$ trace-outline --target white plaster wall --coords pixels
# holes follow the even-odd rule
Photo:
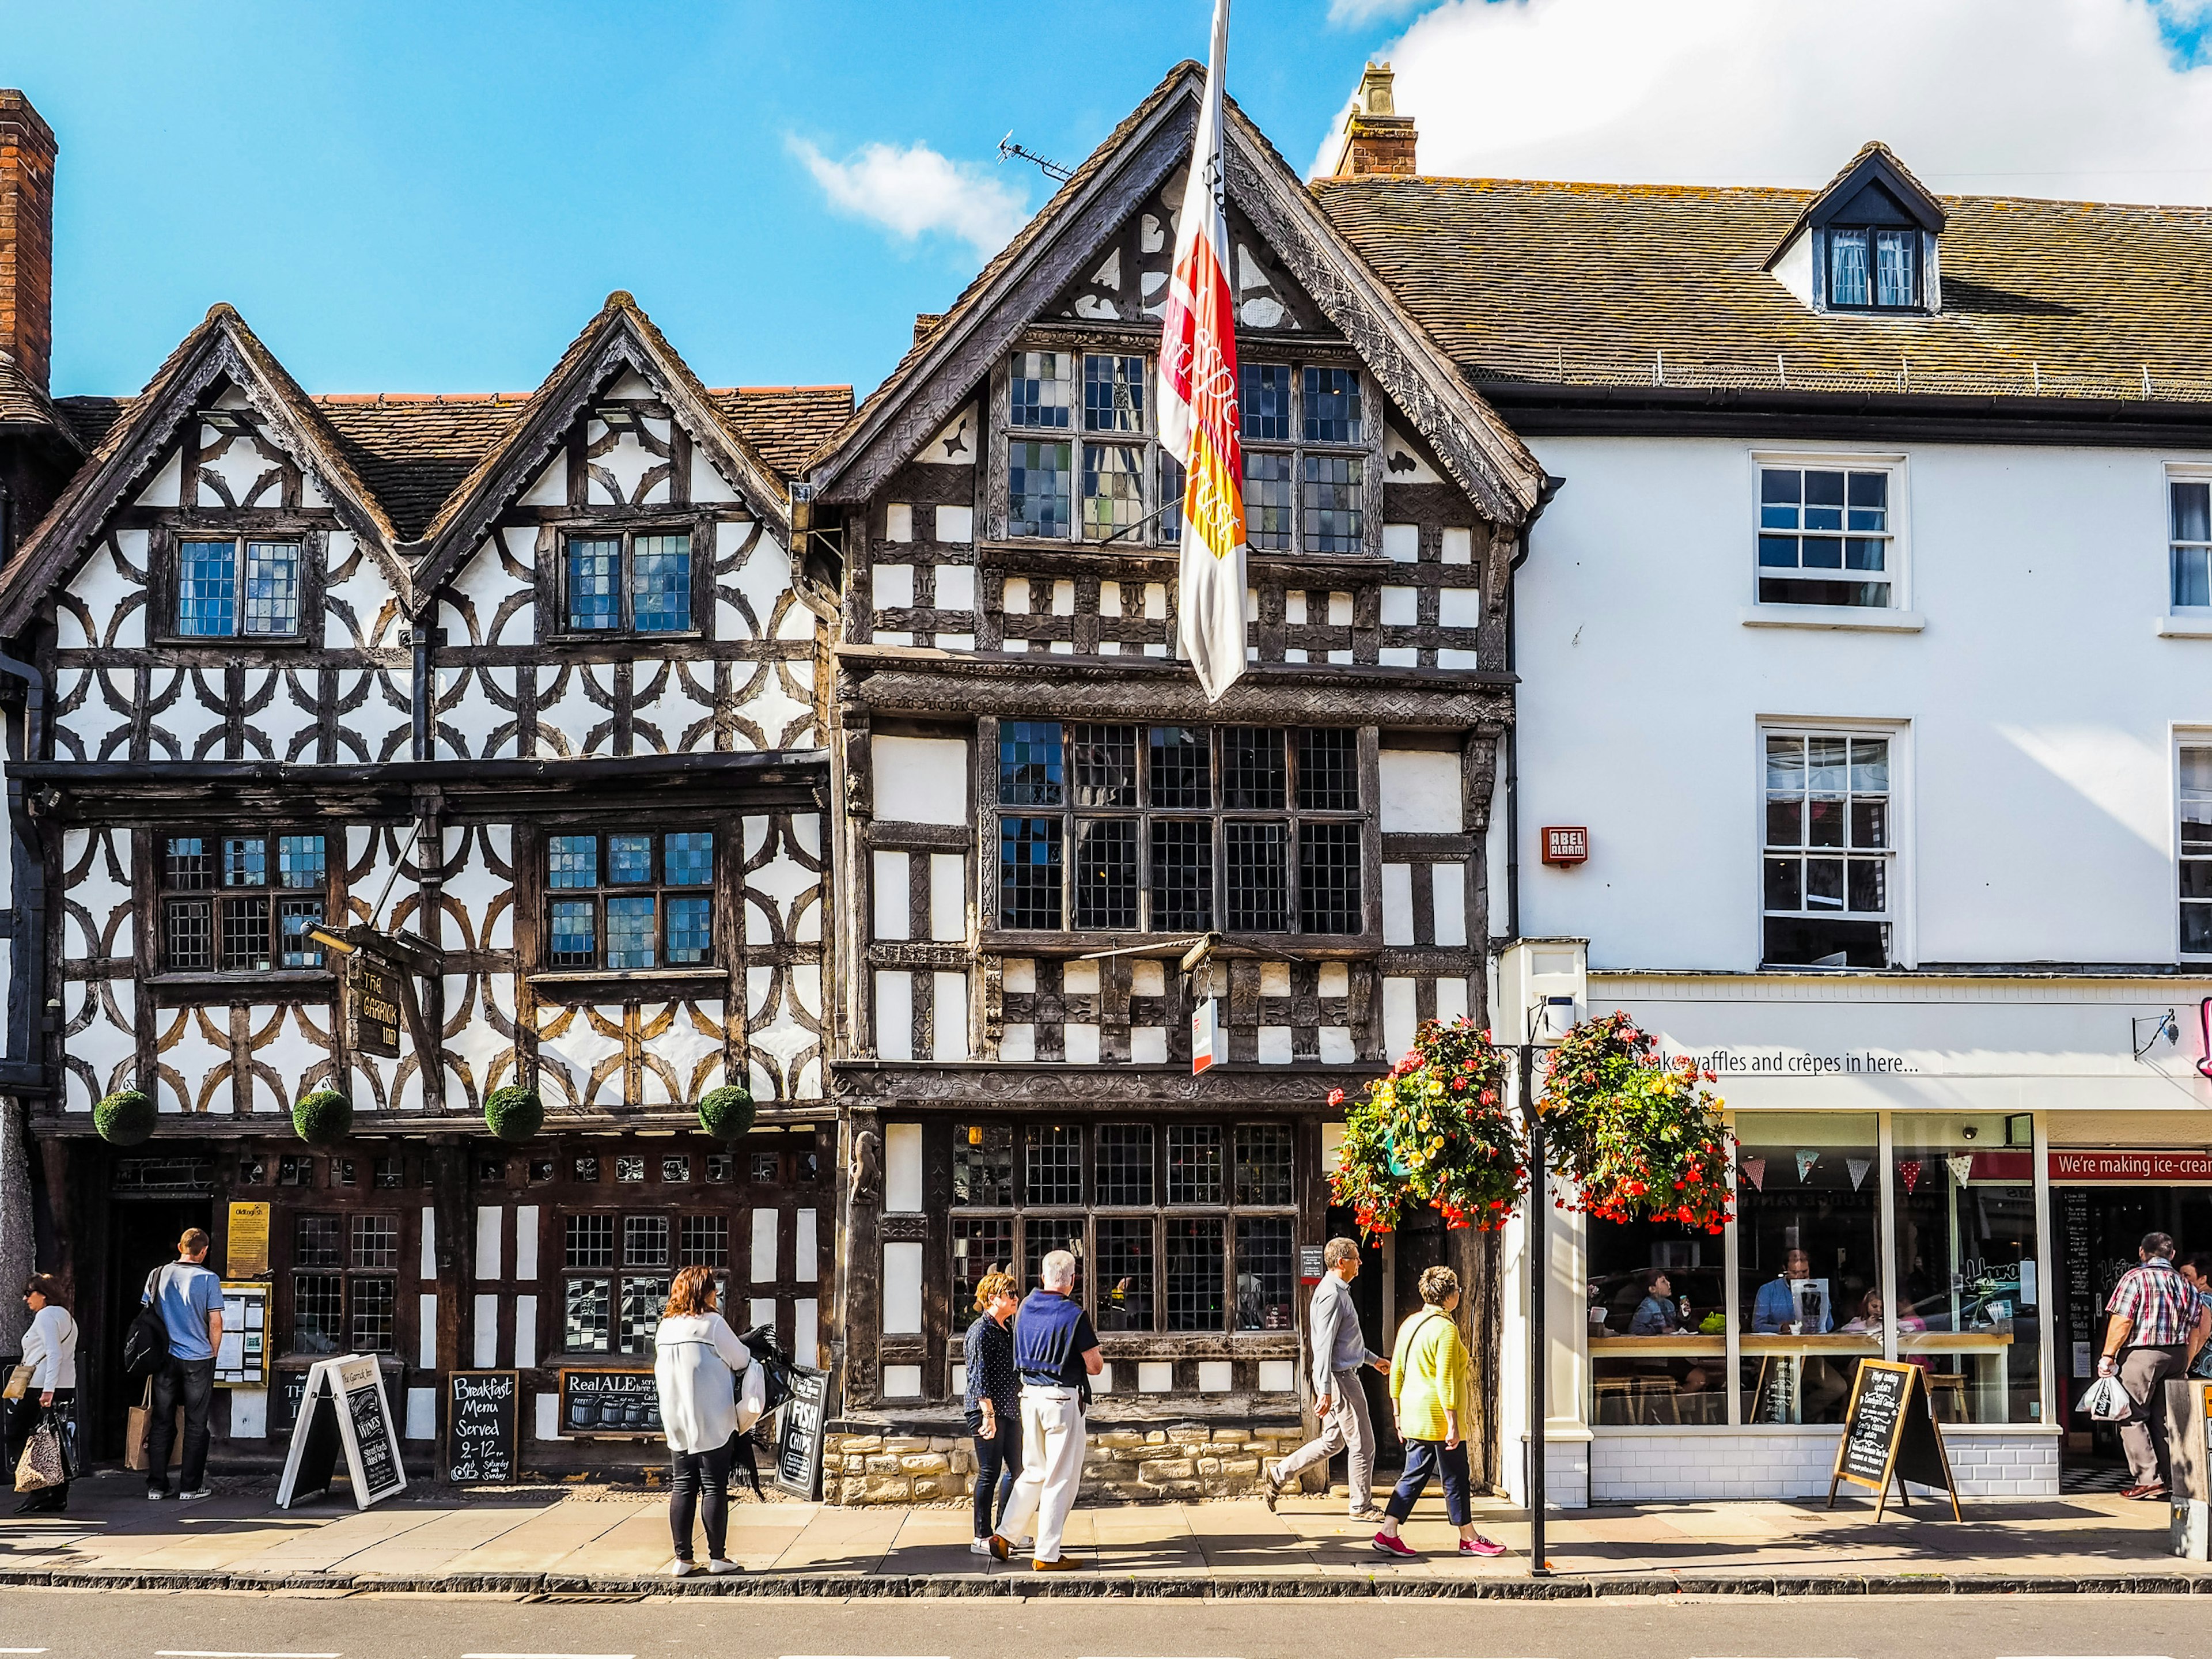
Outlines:
[[[1741,620],[1754,595],[1755,451],[1793,447],[1741,440],[1539,440],[1538,459],[1568,482],[1535,528],[1518,589],[1521,927],[1523,933],[1589,936],[1592,967],[1753,968],[1759,957],[1758,717],[1833,717],[1910,722],[1894,771],[1907,962],[2172,962],[2177,956],[2172,738],[2176,725],[2212,726],[2212,640],[2157,637],[2167,605],[2166,464],[2212,461],[2197,453],[1900,444],[1908,468],[1893,506],[1909,551],[1909,607],[1926,619],[1917,634],[1749,627]],[[1541,865],[1540,828],[1548,823],[1589,826],[1590,861],[1564,872]]]

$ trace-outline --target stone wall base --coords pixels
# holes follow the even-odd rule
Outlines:
[[[1297,1429],[1248,1429],[1180,1425],[1162,1428],[1098,1428],[1089,1435],[1080,1497],[1083,1501],[1131,1502],[1243,1497],[1259,1492],[1266,1462],[1286,1455],[1304,1442]],[[881,1436],[834,1432],[826,1436],[823,1455],[824,1501],[844,1505],[898,1504],[964,1499],[972,1493],[975,1478],[975,1447],[969,1437]],[[1319,1491],[1327,1469],[1320,1465],[1304,1477],[1309,1489]]]

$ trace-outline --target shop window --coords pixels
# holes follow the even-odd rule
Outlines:
[[[2212,955],[2212,746],[2187,743],[2180,748],[2179,760],[2179,950],[2185,956]]]
[[[690,1182],[691,1177],[691,1161],[688,1156],[666,1156],[662,1158],[660,1178],[664,1184],[679,1184]]]
[[[1100,1122],[954,1125],[951,1244],[956,1320],[967,1322],[975,1282],[988,1269],[1018,1261],[1024,1291],[1035,1287],[1045,1254],[1065,1248],[1079,1259],[1079,1293],[1102,1333],[1279,1331],[1292,1329],[1296,1288],[1296,1195],[1291,1126],[1277,1123]]]
[[[400,1252],[399,1223],[396,1214],[357,1213],[349,1215],[301,1214],[295,1220],[291,1282],[293,1307],[292,1352],[303,1355],[324,1355],[347,1352],[382,1353],[398,1352],[397,1277]]]
[[[1875,1121],[1872,1114],[1741,1114],[1736,1122],[1738,1274],[1734,1299],[1741,1332],[1740,1421],[1748,1425],[1840,1423],[1859,1358],[1881,1357],[1880,1259],[1877,1243],[1881,1183]]]
[[[665,1212],[581,1212],[562,1217],[563,1346],[565,1352],[649,1356],[673,1271],[694,1264],[716,1270],[719,1278],[729,1267],[731,1218],[726,1213],[675,1214]]]
[[[1892,933],[1894,844],[1892,817],[1891,739],[1886,736],[1769,732],[1764,733],[1765,822],[1762,873],[1764,924],[1763,960],[1768,964],[1881,969],[1894,960]]]
[[[257,833],[238,835],[206,834],[165,837],[161,867],[163,961],[168,971],[244,973],[322,968],[324,950],[308,935],[323,923],[331,896],[324,836]]]
[[[1926,1118],[1899,1114],[1892,1121],[1896,1348],[1899,1358],[1923,1368],[1936,1415],[1941,1421],[1981,1424],[2030,1423],[2041,1421],[2041,1298],[2046,1256],[2039,1246],[2033,1180],[2026,1155],[2007,1152],[2002,1116]]]
[[[705,830],[672,832],[556,835],[548,837],[545,859],[546,965],[550,969],[625,970],[705,965],[713,961],[714,836]]]
[[[1592,1387],[1589,1421],[1596,1425],[1721,1425],[1727,1421],[1725,1374],[1727,1298],[1722,1238],[1674,1223],[1616,1224],[1592,1218],[1588,1227],[1588,1316]]]
[[[1363,834],[1356,732],[1343,729],[1204,728],[1005,720],[1000,729],[1000,872],[998,925],[1006,929],[1184,933],[1222,926],[1233,932],[1334,935],[1361,933]]]
[[[685,532],[639,532],[565,538],[562,553],[562,613],[568,633],[584,635],[662,635],[692,630],[693,563],[690,537]]]
[[[714,1152],[706,1155],[703,1161],[703,1177],[708,1184],[728,1184],[733,1180],[734,1157],[728,1152]]]

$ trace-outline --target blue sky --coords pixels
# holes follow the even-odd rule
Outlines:
[[[310,391],[528,389],[612,289],[629,289],[708,384],[874,383],[898,357],[918,310],[943,308],[981,261],[957,236],[926,233],[910,242],[829,207],[794,139],[836,161],[867,143],[925,144],[1001,180],[1033,209],[1048,193],[1035,168],[991,161],[1002,133],[1069,163],[1081,159],[1180,57],[1204,51],[1206,0],[977,4],[444,3],[199,5],[0,3],[0,82],[27,91],[59,137],[55,391],[134,392],[214,301],[231,301]],[[1310,148],[1358,77],[1364,50],[1390,27],[1328,28],[1326,1],[1244,0],[1232,77],[1237,95],[1296,152]]]
[[[312,391],[478,391],[532,388],[611,289],[631,289],[708,384],[875,383],[906,347],[915,311],[940,309],[1048,186],[1032,167],[992,161],[1000,134],[1073,165],[1181,58],[1202,52],[1211,0],[1042,0],[1020,4],[468,0],[384,4],[0,0],[0,82],[27,91],[60,136],[55,390],[134,392],[215,300],[231,301]],[[1937,190],[2212,203],[2212,69],[2197,68],[2212,0],[1237,0],[1230,89],[1297,166],[1312,164],[1369,55],[1392,54],[1428,170],[1668,182],[1818,183],[1869,136],[1887,138]]]

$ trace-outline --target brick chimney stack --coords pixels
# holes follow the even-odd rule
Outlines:
[[[1409,176],[1415,175],[1417,135],[1413,118],[1395,113],[1393,88],[1394,74],[1389,64],[1367,63],[1352,109],[1346,118],[1335,176],[1340,178],[1376,174]]]
[[[0,351],[12,357],[17,368],[43,392],[49,387],[52,337],[52,211],[57,143],[52,132],[21,91],[0,88]]]

